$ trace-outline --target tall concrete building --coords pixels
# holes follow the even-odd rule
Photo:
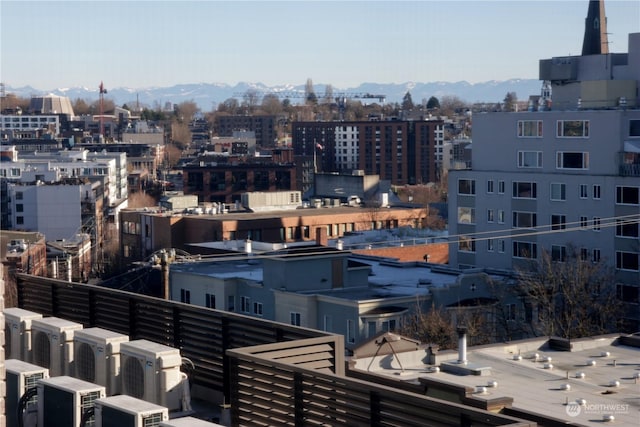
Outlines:
[[[524,267],[548,253],[554,261],[563,261],[574,248],[583,260],[604,262],[613,269],[619,298],[625,303],[625,310],[621,315],[628,328],[638,330],[640,323],[640,225],[640,100],[638,92],[640,85],[640,33],[629,34],[629,53],[608,53],[603,1],[591,1],[585,31],[583,55],[540,60],[540,76],[543,88],[539,103],[527,112],[500,112],[474,115],[472,168],[449,173],[450,263],[456,267],[492,267],[509,270]]]

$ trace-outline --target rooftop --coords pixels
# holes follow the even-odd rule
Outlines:
[[[372,363],[370,370],[376,373],[396,378],[400,381],[418,382],[422,378],[472,389],[474,398],[488,400],[505,397],[513,398],[513,409],[537,413],[569,422],[585,425],[600,425],[606,416],[614,416],[616,425],[638,425],[640,405],[640,348],[622,344],[619,336],[604,336],[571,341],[572,351],[553,350],[546,339],[536,339],[472,348],[467,352],[468,365],[486,368],[487,376],[453,374],[445,371],[433,372],[433,365],[421,364],[419,358],[402,358],[402,369],[396,364]],[[458,353],[451,351],[438,355],[438,362],[457,363]]]

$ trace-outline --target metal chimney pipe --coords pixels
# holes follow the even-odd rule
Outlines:
[[[463,326],[457,326],[456,330],[458,334],[458,363],[463,364],[467,364],[467,345],[466,338],[467,328]]]

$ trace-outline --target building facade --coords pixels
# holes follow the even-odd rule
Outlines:
[[[379,175],[381,179],[390,181],[393,185],[422,184],[435,181],[438,174],[436,163],[437,151],[441,145],[438,138],[442,137],[442,120],[416,121],[404,121],[390,120],[384,121],[331,122],[294,122],[292,126],[294,155],[306,158],[312,157],[315,171],[320,172],[330,172],[349,173],[355,170],[363,170],[366,175]]]
[[[619,295],[627,307],[622,316],[631,329],[637,330],[640,319],[639,303],[640,263],[640,115],[637,89],[640,85],[640,33],[629,35],[629,54],[597,54],[540,61],[540,74],[551,97],[542,96],[538,111],[474,114],[472,169],[449,171],[450,263],[456,267],[493,267],[503,269],[524,268],[542,258],[543,253],[550,254],[552,261],[563,262],[571,250],[576,250],[581,259],[605,263],[614,270]]]

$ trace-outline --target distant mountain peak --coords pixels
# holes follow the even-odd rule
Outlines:
[[[531,95],[537,95],[540,91],[540,80],[515,78],[503,81],[494,80],[478,83],[470,83],[466,81],[449,82],[439,81],[426,83],[409,81],[402,83],[377,83],[373,82],[363,83],[356,87],[342,89],[332,85],[334,92],[347,93],[372,93],[385,95],[387,103],[401,103],[406,91],[410,92],[414,102],[432,97],[455,96],[467,102],[500,102],[508,92],[515,92],[519,100],[525,100]],[[234,98],[250,89],[265,93],[272,92],[298,91],[304,93],[305,85],[286,84],[269,86],[259,82],[240,82],[234,85],[223,83],[209,83],[201,82],[177,84],[169,87],[152,87],[140,88],[120,87],[108,88],[107,98],[120,105],[138,100],[143,105],[152,106],[158,103],[179,103],[187,101],[195,101],[203,111],[210,111],[212,107],[230,98]],[[98,87],[92,88],[82,87],[60,88],[48,91],[36,89],[30,86],[14,88],[7,85],[5,91],[24,98],[51,93],[68,97],[72,100],[79,98],[94,102],[98,97]],[[329,84],[317,84],[313,86],[317,93],[323,93]]]

